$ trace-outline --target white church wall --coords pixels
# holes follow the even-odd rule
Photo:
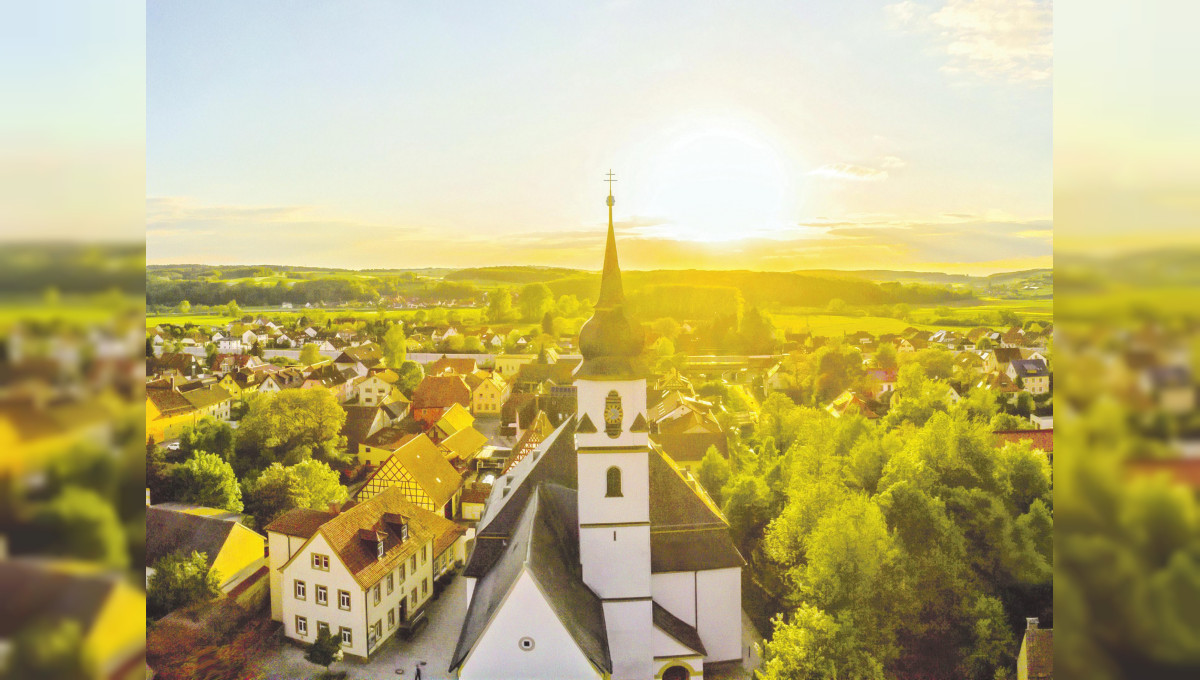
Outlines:
[[[600,598],[647,597],[651,596],[649,525],[601,527],[580,527],[580,558],[583,571],[583,580]]]
[[[653,632],[653,639],[652,648],[654,657],[684,657],[694,655],[694,652],[658,628],[655,628]]]
[[[647,445],[649,435],[645,432],[635,434],[629,431],[637,415],[641,414],[648,420],[646,400],[646,380],[624,381],[599,381],[579,380],[575,382],[577,389],[577,409],[580,414],[587,414],[599,432],[588,434],[576,434],[576,440],[579,447],[622,447]],[[604,410],[608,393],[614,390],[621,396],[622,418],[622,432],[615,438],[609,437],[605,431]]]
[[[581,524],[635,522],[647,522],[649,518],[649,472],[648,453],[644,451],[637,452],[591,453],[578,453],[578,476],[579,520]],[[610,467],[620,468],[622,496],[617,497],[607,497],[607,475]]]
[[[610,653],[613,665],[611,680],[642,680],[653,676],[653,643],[652,600],[639,600],[607,601],[603,603],[604,615]]]
[[[741,573],[739,568],[730,568],[696,572],[698,600],[696,628],[708,652],[707,662],[712,662],[742,658],[741,643],[742,623],[741,600]]]
[[[601,674],[587,659],[551,608],[536,583],[527,572],[523,572],[459,669],[459,680],[563,680],[600,678]],[[533,640],[532,649],[525,650],[520,644],[523,637]]]
[[[652,593],[654,601],[676,617],[694,626],[696,622],[696,607],[695,603],[696,587],[696,579],[695,572],[670,572],[652,574]]]

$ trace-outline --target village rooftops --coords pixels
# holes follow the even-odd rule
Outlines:
[[[311,536],[321,535],[358,584],[365,589],[375,584],[404,560],[413,555],[426,543],[433,543],[435,558],[440,544],[443,550],[465,532],[464,528],[437,514],[420,508],[405,499],[400,489],[392,487],[336,515],[319,526]],[[362,530],[382,535],[383,549],[382,555],[359,536]],[[289,515],[298,511],[294,510],[267,526],[267,531],[278,531],[277,525],[290,528]],[[306,514],[298,524],[305,525],[313,521],[314,515]],[[395,520],[395,516],[401,516],[407,520],[404,530]]]

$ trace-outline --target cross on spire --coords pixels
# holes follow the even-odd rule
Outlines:
[[[612,196],[612,183],[616,181],[614,174],[611,170],[607,173],[607,177],[604,181],[609,184],[609,195]]]

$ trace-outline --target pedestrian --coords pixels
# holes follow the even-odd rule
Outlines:
[[[421,665],[419,662],[416,667],[415,679],[413,680],[421,680],[422,678]]]

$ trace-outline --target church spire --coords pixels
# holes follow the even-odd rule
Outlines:
[[[610,309],[624,302],[622,283],[616,248],[613,215],[614,198],[612,192],[612,182],[617,181],[610,169],[605,181],[609,183],[609,193],[607,200],[609,217],[606,247],[602,275],[601,288],[596,305],[597,308]]]
[[[638,358],[644,345],[644,332],[639,325],[630,323],[624,313],[624,294],[617,254],[612,211],[614,203],[611,187],[616,180],[610,169],[606,180],[610,188],[607,202],[609,209],[609,223],[600,290],[593,315],[580,330],[579,347],[584,359],[576,370],[575,377],[583,379],[637,379],[645,374]]]

